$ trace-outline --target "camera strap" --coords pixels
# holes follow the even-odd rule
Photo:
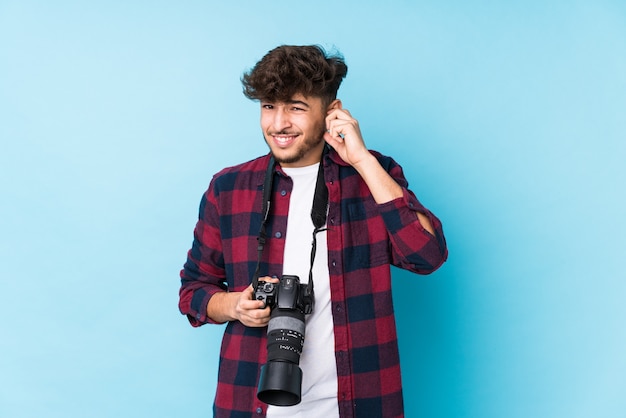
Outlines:
[[[314,261],[316,252],[316,234],[325,230],[324,226],[326,222],[328,203],[328,190],[325,184],[323,172],[323,158],[329,149],[325,146],[319,166],[314,195],[311,212],[311,218],[314,226],[311,256],[311,264],[309,272],[309,279],[307,287],[307,293],[313,294],[313,278],[312,274]],[[254,288],[256,289],[260,272],[260,265],[265,244],[267,239],[266,228],[270,210],[274,176],[276,163],[274,157],[270,155],[270,159],[266,170],[263,188],[263,195],[262,218],[259,234],[257,239],[258,243],[258,257],[255,271],[252,282]]]

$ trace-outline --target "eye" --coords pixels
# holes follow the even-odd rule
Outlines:
[[[292,111],[299,112],[304,112],[305,110],[306,109],[299,107],[295,106],[291,108]]]
[[[269,104],[265,103],[267,104],[262,104],[262,108],[265,109],[270,110],[274,108],[275,107],[271,104]]]

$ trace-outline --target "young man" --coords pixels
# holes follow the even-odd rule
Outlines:
[[[348,69],[341,56],[330,56],[318,46],[281,46],[267,53],[242,80],[246,97],[260,102],[261,128],[271,153],[240,165],[224,169],[214,176],[202,199],[192,247],[181,274],[180,309],[194,326],[228,322],[222,341],[214,417],[389,417],[404,416],[398,350],[392,301],[390,264],[425,275],[437,269],[448,258],[441,222],[419,202],[407,186],[401,167],[390,158],[366,148],[357,121],[335,96]],[[315,284],[313,313],[306,315],[305,339],[298,363],[302,371],[301,402],[294,406],[269,406],[256,398],[261,368],[267,361],[267,334],[272,308],[255,299],[252,280],[260,274],[260,280],[277,283],[283,275],[297,275],[304,284],[311,278]],[[263,220],[263,192],[267,172],[272,180],[265,241],[257,241]],[[322,195],[327,190],[321,229],[315,227],[311,215],[314,198]],[[319,172],[324,176],[316,188]],[[313,229],[315,245],[311,245]]]

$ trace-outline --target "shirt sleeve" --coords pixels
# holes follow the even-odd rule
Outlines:
[[[408,189],[408,184],[400,166],[392,160],[388,162],[387,170],[390,174],[403,189],[403,196],[392,201],[378,205],[383,220],[389,233],[392,249],[393,264],[398,267],[421,274],[429,274],[438,269],[447,259],[448,251],[441,223],[438,218],[421,204],[412,191]],[[434,236],[424,229],[417,217],[416,211],[424,214],[430,221],[435,232]]]
[[[219,218],[213,181],[203,196],[200,204],[198,220],[195,227],[192,248],[188,251],[186,263],[180,273],[181,285],[179,296],[179,308],[182,314],[187,315],[192,326],[196,327],[208,323],[216,323],[207,316],[207,306],[210,299],[215,293],[227,291],[225,268],[219,226]]]

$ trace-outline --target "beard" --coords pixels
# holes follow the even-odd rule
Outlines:
[[[290,150],[290,154],[282,153],[282,155],[277,155],[269,144],[269,140],[264,137],[276,162],[280,164],[293,164],[305,158],[305,156],[318,147],[324,142],[323,136],[326,130],[325,128],[325,124],[320,124],[317,130],[319,134],[305,138],[304,142],[298,144],[297,148],[293,150]],[[276,134],[289,134],[289,132],[279,132]]]

